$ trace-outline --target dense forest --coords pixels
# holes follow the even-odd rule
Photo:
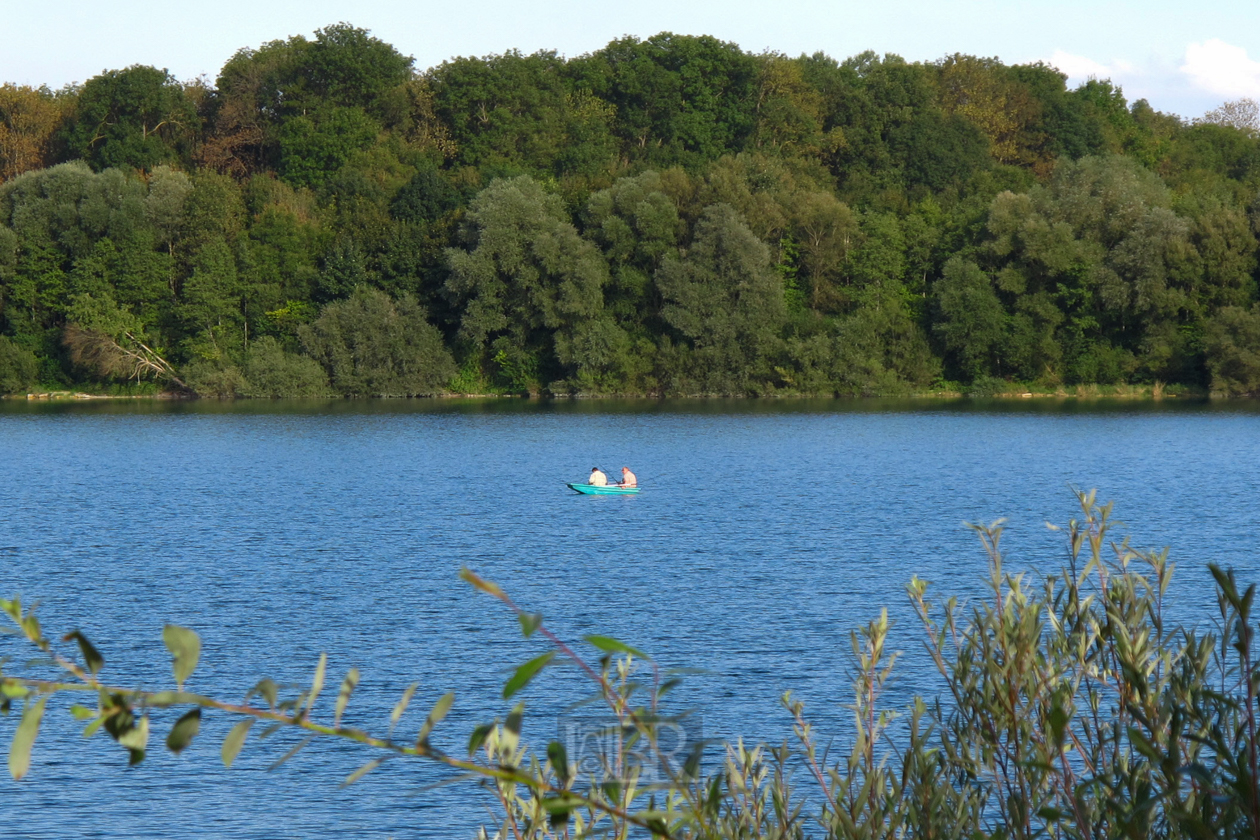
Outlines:
[[[1260,144],[1254,102],[1232,102],[1196,121],[1158,112],[1101,79],[1070,89],[1057,69],[954,54],[929,64],[866,53],[847,59],[750,53],[708,36],[627,37],[575,59],[547,52],[453,59],[423,72],[393,47],[346,23],[235,53],[214,80],[183,82],[152,66],[111,70],[64,90],[0,85],[0,388],[164,389],[206,395],[415,395],[439,393],[664,394],[892,394],[946,388],[977,393],[1090,384],[1175,385],[1229,394],[1260,392],[1260,315],[1256,255],[1260,216]]]

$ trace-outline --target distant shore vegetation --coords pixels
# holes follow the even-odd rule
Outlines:
[[[1260,120],[1255,102],[1240,99],[1192,121],[1157,111],[1102,79],[1069,89],[1057,68],[956,54],[925,64],[867,52],[849,59],[750,52],[708,36],[627,37],[574,59],[547,52],[456,58],[426,70],[368,32],[345,23],[236,52],[213,81],[180,82],[164,70],[139,65],[108,71],[62,91],[0,84],[0,391],[158,389],[198,396],[356,396],[454,394],[645,395],[892,395],[941,391],[983,394],[1104,390],[1260,395],[1260,309],[1256,256],[1260,214]]]

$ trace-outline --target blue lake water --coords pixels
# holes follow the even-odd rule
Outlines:
[[[437,696],[456,691],[456,707],[434,741],[456,752],[474,724],[507,712],[500,695],[507,669],[546,649],[539,639],[524,641],[510,613],[457,579],[463,565],[497,582],[567,639],[609,634],[652,653],[665,665],[707,668],[709,674],[690,677],[679,701],[697,708],[707,736],[782,741],[792,730],[777,701],[785,689],[804,699],[820,730],[844,736],[848,632],[889,608],[896,646],[907,651],[889,702],[934,687],[903,587],[913,574],[931,581],[937,595],[981,593],[987,561],[965,523],[1007,518],[1008,566],[1052,572],[1066,556],[1062,535],[1046,529],[1078,513],[1070,487],[1098,488],[1140,546],[1169,546],[1178,565],[1172,611],[1184,623],[1210,623],[1213,605],[1207,562],[1234,566],[1244,582],[1259,581],[1260,406],[1253,403],[908,402],[597,402],[447,401],[37,404],[5,400],[0,407],[0,592],[36,602],[50,635],[80,628],[102,648],[109,681],[159,688],[171,683],[161,626],[177,622],[201,633],[204,653],[189,688],[234,700],[263,676],[307,682],[321,651],[328,653],[330,677],[320,708],[327,713],[344,670],[357,666],[364,676],[346,719],[352,725],[383,732],[399,692],[413,680],[421,685],[399,731],[414,731]],[[167,725],[156,727],[148,760],[135,769],[104,735],[83,742],[64,704],[50,706],[27,780],[0,779],[0,825],[20,816],[24,837],[193,838],[468,837],[486,819],[481,796],[464,788],[423,789],[443,777],[421,763],[389,763],[347,791],[337,784],[371,754],[317,742],[286,766],[266,772],[294,739],[251,740],[230,772],[217,759],[230,720],[209,714],[193,747],[177,758],[159,749]],[[554,736],[556,712],[588,691],[575,671],[547,671],[527,692],[526,739],[541,745]],[[637,497],[583,497],[565,488],[597,463],[611,474],[630,465],[644,489]],[[27,658],[13,636],[0,636],[0,657]],[[0,719],[0,742],[7,746],[17,718]]]

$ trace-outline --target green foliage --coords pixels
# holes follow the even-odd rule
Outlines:
[[[381,113],[387,111],[387,98],[411,77],[413,59],[402,55],[394,48],[363,30],[343,22],[316,30],[314,41],[301,53],[301,59],[294,72],[300,79],[304,94],[319,103],[329,102],[346,107],[361,107]],[[291,108],[310,107],[301,101],[292,103]]]
[[[696,164],[742,148],[754,128],[754,110],[758,76],[757,61],[734,45],[708,36],[694,37],[664,32],[643,41],[630,37],[615,41],[581,62],[580,70],[592,81],[592,89],[613,107],[616,115],[615,132],[620,140],[622,155],[654,165]]]
[[[430,222],[438,220],[459,206],[459,194],[452,184],[435,169],[430,167],[424,167],[419,170],[405,186],[400,189],[391,202],[390,209],[394,217],[406,222]]]
[[[194,393],[202,397],[229,398],[246,395],[249,385],[240,369],[234,364],[203,358],[193,360],[182,369],[182,378]]]
[[[88,80],[78,94],[75,108],[61,134],[70,158],[82,158],[99,170],[111,167],[129,167],[149,169],[184,155],[200,130],[196,109],[180,83],[166,71],[135,64],[123,70],[111,70]]]
[[[541,52],[526,56],[514,51],[481,59],[456,58],[430,71],[436,115],[449,127],[461,163],[504,175],[519,172],[592,175],[605,171],[615,158],[616,150],[611,130],[615,108],[595,96],[555,52]]]
[[[365,286],[419,302],[464,371],[455,387],[525,393],[886,393],[912,388],[936,368],[956,380],[1064,384],[1164,382],[1204,389],[1211,377],[1209,344],[1225,353],[1218,313],[1255,305],[1260,141],[1241,102],[1189,123],[1096,79],[1070,90],[1058,69],[958,54],[923,63],[867,52],[852,57],[755,55],[709,36],[626,37],[572,60],[551,52],[456,58],[426,71],[366,30],[342,23],[236,52],[213,83],[179,83],[162,70],[135,65],[59,93],[0,85],[0,334],[35,353],[41,381],[68,385],[105,376],[98,365],[73,364],[60,341],[67,323],[134,337],[171,365],[190,365],[206,389],[236,394],[253,340],[271,336],[291,350],[317,310]],[[705,328],[687,321],[700,290],[680,309],[681,272],[717,204],[768,249],[785,313],[756,316],[757,329],[720,327],[747,319],[747,306],[715,290]],[[931,359],[923,366],[917,335],[928,335]],[[729,337],[700,348],[713,329]]]
[[[24,392],[35,383],[38,369],[38,363],[34,354],[28,349],[18,345],[6,336],[0,336],[0,394],[11,394]]]
[[[242,396],[275,398],[280,397],[307,397],[324,396],[331,392],[327,375],[319,363],[310,357],[287,352],[274,337],[265,336],[252,343],[247,353],[243,371],[245,383],[240,392]]]
[[[602,312],[602,290],[608,279],[607,267],[598,250],[579,236],[556,196],[547,194],[537,182],[527,176],[493,181],[470,205],[460,236],[466,248],[449,249],[447,255],[450,271],[444,291],[462,311],[458,335],[479,354],[493,348],[496,360],[529,357],[562,370],[583,364],[578,330]]]
[[[695,393],[746,393],[764,388],[771,367],[783,350],[779,332],[786,318],[783,283],[771,268],[769,252],[730,206],[720,204],[709,207],[698,224],[693,241],[684,256],[668,258],[662,265],[657,279],[665,304],[662,311],[663,319],[685,340],[690,348],[683,389]]]
[[[1006,331],[1006,315],[990,280],[980,268],[971,262],[955,257],[948,262],[934,290],[939,317],[935,327],[937,334],[960,371],[970,379],[975,379],[998,367]]]
[[[836,343],[836,372],[833,379],[840,393],[855,395],[891,395],[928,387],[938,376],[941,367],[931,353],[926,336],[913,318],[901,289],[893,288],[873,294],[853,314],[839,322]]]
[[[278,132],[279,159],[278,174],[293,186],[319,187],[356,153],[367,148],[376,139],[381,127],[359,107],[325,106],[319,110],[287,120]]]
[[[335,391],[348,396],[419,396],[441,393],[455,372],[454,360],[444,346],[439,332],[426,320],[424,312],[412,298],[404,297],[396,301],[378,290],[359,287],[347,300],[334,302],[325,306],[317,320],[299,329],[304,350],[324,367]],[[309,377],[291,362],[290,372]]]
[[[1218,311],[1208,324],[1206,339],[1207,365],[1211,375],[1211,386],[1213,391],[1229,395],[1252,395],[1260,393],[1260,304],[1248,309],[1237,307],[1225,307]]]

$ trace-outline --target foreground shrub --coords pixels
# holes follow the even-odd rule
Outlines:
[[[1258,706],[1260,671],[1251,613],[1256,587],[1240,592],[1232,574],[1213,568],[1220,616],[1219,634],[1184,630],[1166,623],[1164,603],[1174,570],[1165,553],[1138,550],[1111,537],[1110,505],[1098,505],[1092,493],[1080,495],[1083,516],[1066,527],[1068,562],[1044,579],[1005,571],[1000,526],[976,529],[989,558],[989,592],[974,605],[929,600],[929,585],[915,578],[907,587],[945,690],[898,711],[885,707],[884,690],[898,655],[887,651],[887,613],[851,635],[852,735],[837,754],[822,749],[800,701],[782,697],[794,738],[779,747],[663,743],[684,718],[668,712],[666,697],[679,678],[622,641],[586,636],[590,657],[553,634],[539,614],[525,611],[497,586],[465,570],[464,579],[514,612],[525,637],[542,637],[548,650],[513,670],[502,691],[508,701],[546,667],[566,661],[585,673],[608,716],[606,746],[593,765],[558,740],[537,751],[521,739],[524,706],[518,702],[503,718],[474,728],[465,755],[444,753],[428,740],[455,700],[449,693],[435,704],[416,736],[373,735],[340,723],[360,677],[354,668],[342,679],[331,717],[316,720],[312,711],[328,677],[322,655],[309,687],[284,690],[265,678],[238,704],[182,691],[200,656],[200,639],[190,630],[168,625],[162,635],[173,657],[174,691],[138,690],[107,684],[100,675],[106,660],[77,630],[63,637],[78,647],[78,658],[60,652],[17,598],[0,604],[24,638],[43,654],[42,672],[0,674],[0,707],[24,706],[8,758],[13,777],[24,777],[46,705],[57,694],[92,690],[96,707],[72,706],[91,734],[101,728],[140,762],[148,747],[151,709],[182,708],[164,743],[178,753],[197,735],[204,710],[240,718],[223,743],[222,760],[230,767],[257,721],[304,730],[310,737],[275,764],[289,760],[314,737],[335,737],[360,744],[374,755],[345,781],[350,784],[389,759],[416,758],[438,763],[493,792],[501,808],[493,836],[535,840],[584,837],[733,838],[1243,838],[1260,833]],[[705,749],[722,752],[719,769],[701,772]],[[396,724],[416,689],[406,689],[390,717]]]

